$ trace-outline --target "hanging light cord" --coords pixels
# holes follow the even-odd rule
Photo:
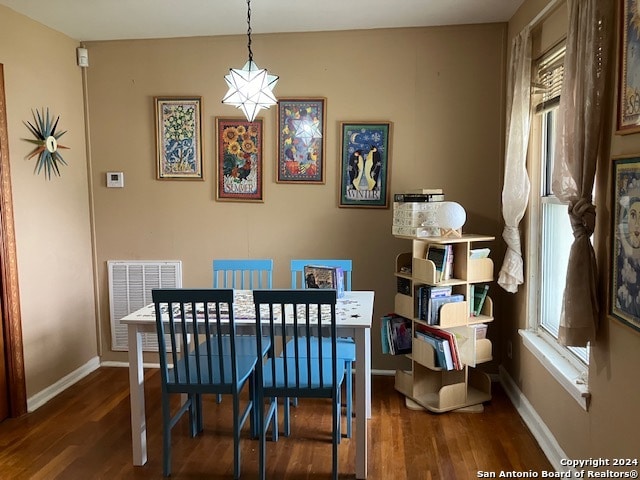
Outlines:
[[[247,32],[248,40],[248,44],[249,60],[251,63],[253,56],[253,55],[251,47],[251,35],[252,31],[251,26],[251,11],[250,0],[247,0],[247,20],[248,28]]]

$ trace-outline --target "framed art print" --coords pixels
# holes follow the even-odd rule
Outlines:
[[[640,332],[640,156],[616,158],[613,162],[613,197],[612,208],[613,212],[612,239],[612,263],[610,296],[610,314]]]
[[[217,177],[216,198],[221,201],[234,201],[263,202],[263,123],[260,117],[250,122],[242,118],[216,118],[217,170]]]
[[[201,97],[154,97],[155,109],[157,179],[190,179],[203,180],[201,133],[202,118],[201,113]]]
[[[616,133],[621,134],[640,132],[640,54],[640,33],[637,22],[638,11],[637,0],[622,0],[620,11],[621,18],[620,27],[619,58],[619,83],[617,115],[617,128]]]
[[[325,118],[326,98],[280,98],[278,102],[278,152],[276,178],[276,183],[310,183],[323,184],[325,172]]]
[[[339,207],[359,207],[388,208],[390,168],[391,132],[392,126],[391,122],[341,122],[341,149],[340,188]]]

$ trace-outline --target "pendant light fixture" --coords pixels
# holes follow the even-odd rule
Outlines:
[[[275,105],[277,101],[272,91],[278,80],[279,76],[269,74],[266,69],[260,69],[253,61],[253,55],[251,47],[251,11],[250,0],[247,0],[248,48],[249,57],[242,69],[230,69],[230,73],[224,77],[229,88],[221,103],[232,105],[242,110],[248,121],[253,121],[260,110]]]

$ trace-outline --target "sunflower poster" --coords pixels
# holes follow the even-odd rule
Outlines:
[[[263,170],[262,147],[263,132],[262,119],[256,119],[250,122],[243,119],[216,118],[217,158],[217,187],[216,198],[221,201],[238,201],[263,202]]]

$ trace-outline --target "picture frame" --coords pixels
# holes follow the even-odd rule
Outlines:
[[[373,122],[346,122],[340,122],[341,143],[340,152],[340,180],[339,207],[389,208],[389,195],[392,123],[387,121]]]
[[[640,331],[640,279],[640,155],[633,156],[617,157],[613,159],[612,186],[613,197],[612,202],[612,231],[611,264],[612,268],[610,280],[610,314],[624,324],[638,331]]]
[[[320,97],[314,98],[279,98],[277,105],[278,127],[276,174],[276,183],[325,184],[325,142],[326,120],[326,98]]]
[[[633,53],[640,51],[640,36],[635,24],[634,5],[635,0],[622,0],[622,5],[620,9],[620,17],[619,66],[618,104],[617,108],[616,133],[621,135],[640,132],[640,56]]]
[[[216,196],[217,201],[263,202],[263,119],[259,118],[249,121],[243,118],[216,117],[216,147],[217,169]]]
[[[158,180],[172,179],[199,180],[204,180],[202,160],[202,97],[198,96],[180,97],[164,97],[154,96],[156,135],[156,168]]]

